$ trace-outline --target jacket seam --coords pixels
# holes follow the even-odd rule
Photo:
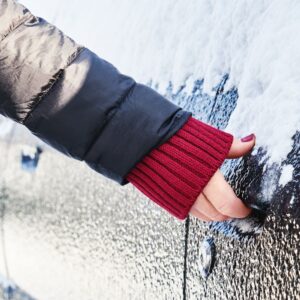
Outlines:
[[[12,28],[8,28],[4,33],[5,34],[2,34],[0,39],[0,43],[2,42],[12,33],[19,27],[28,21],[32,18],[35,17],[34,15],[30,13],[29,15],[25,15],[15,24],[11,26],[13,26]]]
[[[116,107],[111,108],[107,114],[107,116],[104,122],[104,124],[99,131],[95,136],[95,137],[85,152],[82,157],[82,160],[87,162],[86,159],[86,157],[97,142],[98,139],[101,134],[111,119],[115,116],[118,111],[120,107],[126,100],[132,92],[136,86],[136,82],[134,82],[126,92],[120,96],[120,97],[116,102]],[[94,165],[98,167],[99,163],[99,159],[97,159]],[[114,113],[110,113],[113,109]]]
[[[27,115],[26,114],[25,118],[20,121],[21,124],[26,124],[26,123],[32,116],[32,115],[36,109],[42,101],[51,91],[55,84],[57,84],[59,81],[63,76],[62,76],[66,68],[71,65],[74,60],[79,56],[82,51],[86,49],[85,47],[81,46],[80,46],[68,57],[66,65],[57,71],[52,77],[47,84],[43,87],[42,86],[42,91],[32,99],[33,101],[30,108],[31,108]]]

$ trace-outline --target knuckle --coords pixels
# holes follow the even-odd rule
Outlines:
[[[219,214],[216,214],[212,216],[211,215],[211,219],[216,221],[220,221],[224,219],[224,216],[222,214],[218,213]]]
[[[233,197],[228,198],[221,203],[217,208],[217,210],[224,214],[231,214],[235,211],[236,207],[236,205],[238,198],[235,196],[231,196]]]

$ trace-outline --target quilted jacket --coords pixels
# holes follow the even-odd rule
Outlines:
[[[225,159],[233,139],[231,135],[193,118],[191,113],[172,103],[152,89],[119,72],[115,67],[85,47],[78,44],[56,27],[45,20],[32,14],[26,7],[13,0],[0,0],[0,113],[26,126],[35,135],[64,154],[85,162],[97,172],[123,185],[130,182],[152,200],[179,219],[184,219],[201,191]]]

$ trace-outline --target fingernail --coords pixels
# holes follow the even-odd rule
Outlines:
[[[242,138],[241,141],[243,142],[247,142],[252,141],[255,137],[255,135],[253,134],[251,134],[247,136]]]

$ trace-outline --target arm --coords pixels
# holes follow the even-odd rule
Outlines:
[[[233,136],[192,118],[192,114],[175,105],[153,90],[144,85],[136,83],[132,78],[119,73],[116,68],[86,48],[78,44],[54,26],[42,19],[34,16],[23,6],[13,0],[0,0],[0,113],[24,125],[41,139],[63,153],[86,163],[97,172],[123,185],[131,182],[151,199],[180,219],[185,219],[199,195],[225,159],[233,140]]]
[[[120,74],[116,68],[86,48],[77,44],[58,29],[44,20],[33,16],[26,8],[12,0],[0,1],[1,22],[0,33],[0,113],[5,115],[26,126],[37,136],[63,153],[85,162],[99,173],[116,181],[122,185],[128,183],[125,176],[143,156],[153,148],[165,141],[183,125],[191,114],[176,106],[148,87],[137,83],[130,77]]]

